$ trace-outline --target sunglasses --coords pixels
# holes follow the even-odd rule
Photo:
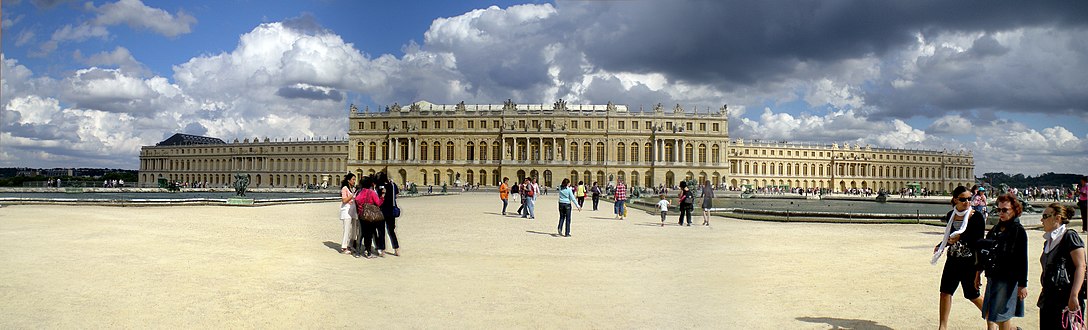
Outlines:
[[[997,211],[1000,213],[1007,213],[1012,211],[1012,209],[1008,208],[997,208]]]
[[[963,197],[961,197],[956,199],[960,202],[967,202],[971,199],[969,197],[965,198]]]

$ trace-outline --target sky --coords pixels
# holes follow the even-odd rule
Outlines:
[[[178,132],[231,140],[250,138],[330,139],[347,137],[349,104],[373,110],[423,100],[438,103],[498,104],[509,98],[520,104],[550,104],[561,98],[572,104],[623,104],[648,111],[657,103],[705,112],[729,105],[730,138],[741,139],[972,152],[977,176],[987,172],[1088,174],[1088,1],[1011,2],[910,0],[906,1],[769,0],[677,1],[304,1],[140,1],[3,0],[0,11],[0,167],[99,167],[137,169],[140,146],[153,145]]]

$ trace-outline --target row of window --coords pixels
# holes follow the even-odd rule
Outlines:
[[[546,129],[556,128],[552,120],[519,120],[513,123],[517,129],[541,128]],[[419,122],[421,129],[455,129],[455,120],[436,120],[430,121],[424,120]],[[488,129],[490,124],[490,128],[500,128],[500,120],[466,120],[465,129]],[[616,121],[618,129],[625,130],[629,122],[632,130],[649,129],[653,127],[652,121],[648,121],[640,128],[640,121],[622,121]],[[570,120],[570,129],[593,129],[594,120]],[[605,120],[595,120],[596,129],[605,130]],[[720,123],[711,123],[709,131],[718,132],[721,128]],[[682,127],[688,131],[694,131],[695,123],[687,122]],[[369,121],[369,130],[378,130],[378,121]],[[381,131],[390,129],[390,121],[381,121]],[[699,131],[708,132],[708,123],[698,123]],[[366,130],[366,122],[360,121],[356,124],[359,130]],[[675,124],[670,121],[665,123],[663,129],[672,130]],[[401,121],[401,128],[409,127],[409,121]]]
[[[141,170],[146,171],[224,171],[241,169],[250,170],[281,171],[331,171],[336,172],[346,168],[346,162],[341,158],[321,158],[287,159],[272,158],[263,160],[259,159],[252,161],[233,160],[232,166],[232,159],[177,160],[161,159],[143,160]]]
[[[816,164],[804,164],[744,162],[732,162],[731,174],[754,175],[817,176],[822,177],[831,174],[832,165]],[[937,179],[940,172],[938,168],[893,166],[886,167],[867,164],[837,164],[835,174],[841,176],[860,176],[895,177],[903,177]],[[971,174],[967,168],[959,167],[946,168],[945,178],[968,179]]]
[[[560,156],[569,155],[569,158],[558,160],[585,161],[594,159],[599,162],[605,162],[605,146],[604,142],[598,142],[595,147],[589,142],[584,142],[581,146],[576,142],[571,142],[566,154],[561,152]],[[514,159],[519,160],[538,160],[542,157],[548,160],[555,160],[549,144],[544,145],[544,154],[538,145],[529,146],[524,144],[507,146],[507,154],[516,153]],[[389,144],[383,141],[380,145],[381,153],[377,152],[380,144],[370,141],[367,155],[364,155],[365,146],[363,142],[357,142],[356,159],[363,160],[389,160]],[[640,158],[640,144],[631,143],[629,149],[625,143],[621,142],[616,145],[616,160],[622,162],[629,160],[637,162]],[[442,144],[436,141],[433,145],[426,142],[420,142],[419,158],[421,161],[442,160]],[[488,143],[482,141],[478,147],[472,142],[468,142],[465,146],[466,161],[488,160]],[[683,161],[689,163],[694,161],[697,150],[698,162],[707,163],[708,148],[706,144],[700,144],[696,147],[690,143],[685,146]],[[445,144],[445,160],[450,161],[455,160],[455,144],[451,141]],[[642,147],[645,162],[653,161],[653,147],[651,143],[645,143]],[[674,149],[672,144],[665,144],[663,160],[669,161],[674,159]],[[490,150],[491,160],[500,160],[500,144],[492,144]],[[407,144],[401,144],[398,153],[398,160],[407,160],[409,152]],[[711,159],[716,163],[720,156],[720,147],[715,144],[710,146]]]
[[[870,160],[888,160],[911,161],[934,162],[939,161],[939,157],[929,156],[907,155],[863,154],[859,155],[854,153],[845,154],[840,152],[835,155],[836,158],[853,159],[856,157],[866,157]],[[814,151],[798,150],[800,151],[785,150],[770,150],[770,156],[775,156],[776,151],[778,156],[796,157],[812,157],[817,158],[832,157],[833,152]],[[768,149],[753,149],[745,148],[742,155],[750,155],[755,154],[764,156],[768,155]],[[956,163],[967,163],[966,158],[956,158]],[[736,149],[733,154],[737,154]]]
[[[245,152],[247,149],[249,153],[258,152],[343,152],[344,145],[331,146],[323,145],[321,146],[283,146],[261,147],[228,147],[209,148],[207,147],[199,148],[184,148],[184,147],[150,151],[144,154],[146,156],[151,156],[175,154],[234,154],[240,152]]]

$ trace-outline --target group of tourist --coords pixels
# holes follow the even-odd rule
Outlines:
[[[948,220],[940,243],[934,247],[933,264],[942,256],[946,256],[940,283],[939,329],[947,329],[953,294],[961,287],[964,296],[978,308],[989,329],[1013,329],[1011,318],[1024,316],[1024,302],[1028,295],[1028,234],[1019,220],[1024,208],[1014,193],[1008,193],[998,196],[995,206],[1000,220],[986,232],[985,189],[977,186],[969,190],[961,185],[953,191],[951,203],[954,209],[947,214]],[[1085,283],[1086,263],[1085,244],[1076,231],[1066,226],[1075,215],[1075,210],[1059,203],[1052,203],[1045,208],[1041,218],[1044,234],[1043,252],[1039,258],[1042,274],[1038,301],[1040,329],[1070,329],[1073,324],[1083,326],[1084,304],[1088,287]],[[1079,197],[1088,199],[1087,179],[1081,179],[1081,186],[1084,193]],[[986,279],[985,289],[981,286],[983,275]]]
[[[570,227],[572,212],[575,208],[581,212],[587,196],[592,196],[593,210],[596,211],[602,190],[600,186],[594,182],[592,187],[588,187],[581,181],[574,185],[570,179],[564,179],[558,188],[558,195],[559,223],[557,227],[557,234],[566,237],[570,237]],[[535,206],[540,188],[535,178],[525,178],[522,184],[508,185],[509,177],[504,177],[499,186],[499,196],[502,203],[501,215],[506,215],[510,197],[519,196],[522,206],[517,212],[522,218],[535,219]],[[678,225],[684,225],[684,220],[690,226],[696,198],[691,188],[686,182],[681,182],[677,196],[680,215]],[[616,220],[624,220],[627,216],[627,188],[623,179],[619,179],[617,185],[612,188],[614,203],[613,212]],[[714,192],[713,187],[708,180],[702,187],[702,193],[703,225],[708,227]],[[665,194],[661,194],[661,201],[656,205],[660,208],[663,227],[670,203],[667,199]]]
[[[385,172],[380,172],[357,180],[354,174],[348,173],[341,182],[341,196],[340,219],[343,223],[343,235],[339,253],[352,255],[357,258],[362,258],[384,257],[386,253],[386,237],[388,237],[393,251],[389,255],[400,256],[399,245],[396,233],[396,220],[400,215],[400,209],[396,200],[400,191],[396,184],[389,180]]]

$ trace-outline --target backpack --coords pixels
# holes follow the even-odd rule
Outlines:
[[[681,203],[684,204],[693,204],[694,202],[694,198],[693,193],[689,190],[683,192],[683,197]]]
[[[530,187],[526,187],[526,195],[529,197],[533,197],[534,195],[534,189],[533,189]]]

